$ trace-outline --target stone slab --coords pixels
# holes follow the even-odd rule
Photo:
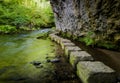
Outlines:
[[[78,63],[77,66],[77,74],[83,82],[84,83],[116,83],[116,80],[115,71],[101,62],[98,61],[94,62],[86,61],[82,61]]]
[[[93,61],[94,60],[92,56],[88,53],[85,51],[74,51],[70,53],[70,62],[74,69],[76,69],[76,66],[79,61]]]
[[[71,41],[70,40],[61,38],[60,41],[60,45],[62,45],[64,43],[71,43]]]
[[[64,42],[66,43],[62,43],[61,47],[63,48],[61,49],[65,49],[66,46],[75,46],[75,44],[71,42]]]
[[[50,40],[54,40],[54,39],[56,35],[55,34],[51,34],[48,36],[52,39]]]
[[[65,54],[69,60],[69,56],[72,51],[82,51],[80,50],[82,49],[77,46],[66,46],[65,49]]]
[[[58,36],[54,34],[50,34],[49,36],[51,39],[52,40],[58,43],[60,43],[61,37]]]
[[[57,36],[55,36],[54,40],[55,42],[60,43],[61,37]]]

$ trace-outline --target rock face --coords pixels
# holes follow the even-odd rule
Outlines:
[[[111,47],[117,46],[117,50],[118,48],[120,49],[120,13],[120,0],[50,0],[52,6],[56,21],[56,28],[61,31],[66,32],[78,37],[82,37],[86,39],[85,42],[89,44],[98,44],[98,46],[103,46],[109,48],[113,48]]]

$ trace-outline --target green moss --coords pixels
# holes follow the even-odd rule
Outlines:
[[[72,36],[72,39],[74,40],[78,40],[80,39],[76,36]]]
[[[108,41],[99,41],[98,43],[97,41],[97,46],[100,47],[101,47],[109,49],[117,49],[118,47],[114,44]]]
[[[80,41],[85,43],[88,47],[88,45],[93,45],[94,44],[94,40],[93,39],[88,37],[83,37],[85,38],[81,38]]]
[[[71,38],[72,37],[72,33],[71,35],[68,31],[66,34],[67,38]]]
[[[91,32],[87,32],[89,33],[84,37],[79,39],[82,43],[83,41],[87,46],[90,45],[94,45],[95,44],[95,40],[92,36],[94,33],[90,31]]]
[[[7,25],[0,25],[0,32],[2,33],[6,33],[15,32],[16,30],[17,29],[13,26]]]
[[[120,50],[119,43],[120,42],[116,42],[119,44],[116,44],[112,42],[105,40],[101,39],[103,40],[99,39],[96,39],[96,37],[94,37],[95,33],[90,31],[90,33],[89,31],[87,35],[83,37],[79,37],[69,34],[63,32],[62,31],[59,35],[65,38],[70,38],[68,39],[72,40],[85,43],[87,46],[101,47],[103,48],[115,50]]]

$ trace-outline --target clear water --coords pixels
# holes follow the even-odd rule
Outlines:
[[[0,83],[40,83],[43,79],[45,82],[45,80],[44,77],[47,76],[47,80],[46,81],[49,81],[52,76],[48,75],[48,73],[52,73],[53,67],[53,65],[52,64],[47,62],[46,59],[46,57],[51,56],[55,56],[54,50],[55,48],[54,44],[48,39],[39,39],[35,38],[38,37],[41,33],[46,32],[49,30],[47,29],[45,30],[35,31],[27,33],[22,34],[6,35],[0,35]],[[42,63],[40,67],[44,67],[42,68],[36,68],[36,66],[32,64],[35,61]]]

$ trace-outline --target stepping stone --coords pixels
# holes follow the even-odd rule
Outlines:
[[[109,67],[105,65],[101,62],[98,61],[94,62],[86,61],[82,61],[78,63],[77,66],[77,73],[79,77],[82,81],[84,83],[117,83],[116,80],[115,71]]]
[[[56,35],[55,34],[51,34],[48,36],[52,39],[50,40],[54,40],[54,39]]]
[[[50,34],[49,36],[51,39],[52,40],[53,40],[58,43],[60,42],[61,37],[58,36],[54,34]]]
[[[54,41],[58,43],[59,45],[61,38],[62,37],[57,36],[55,36]]]
[[[65,43],[64,43],[61,45],[62,49],[65,49],[66,46],[75,46],[75,44],[70,42],[69,43],[67,42]]]
[[[70,62],[74,69],[76,69],[76,66],[79,61],[93,61],[94,60],[92,56],[88,53],[85,51],[74,51],[70,53]]]
[[[70,40],[61,38],[60,40],[60,44],[62,47],[63,43],[72,43]]]
[[[65,54],[69,60],[69,56],[71,52],[76,51],[81,51],[81,49],[77,46],[66,46],[65,49]]]

